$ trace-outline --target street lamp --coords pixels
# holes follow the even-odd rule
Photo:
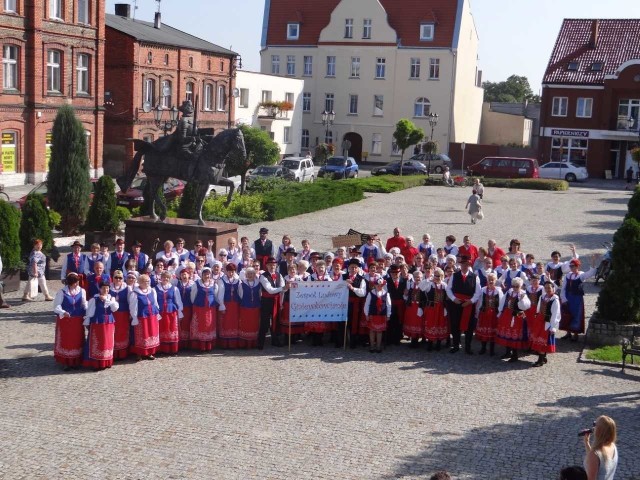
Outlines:
[[[438,114],[431,112],[428,116],[428,121],[431,128],[430,142],[432,147],[429,153],[429,159],[428,164],[427,173],[430,174],[431,161],[433,154],[433,139],[434,129],[438,122]]]
[[[164,109],[158,104],[153,112],[156,127],[164,131],[164,136],[177,125],[178,109],[174,106],[168,110],[169,114],[169,120],[163,120],[163,115]]]
[[[326,110],[322,112],[322,126],[326,126],[325,133],[325,143],[326,143],[329,136],[329,130],[331,125],[333,125],[335,118],[336,114],[333,110],[329,111]]]

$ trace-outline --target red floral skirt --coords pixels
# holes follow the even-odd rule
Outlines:
[[[159,334],[160,344],[158,350],[159,352],[173,354],[177,353],[179,348],[179,335],[178,312],[162,312],[160,321],[159,322]]]
[[[368,329],[365,316],[363,310],[365,299],[360,297],[353,297],[349,296],[349,306],[350,314],[349,318],[351,323],[351,334],[356,335],[364,335],[368,334]]]
[[[387,325],[388,317],[385,315],[369,315],[368,320],[368,326],[370,332],[383,332],[387,330]]]
[[[54,357],[56,362],[63,365],[73,367],[81,365],[83,352],[84,336],[83,317],[79,317],[56,318]]]
[[[444,303],[439,302],[425,308],[424,317],[424,334],[426,339],[432,341],[445,340],[449,338],[449,324],[445,314]]]
[[[114,359],[126,359],[129,353],[130,337],[130,311],[117,311],[112,314],[115,320],[114,347]]]
[[[108,323],[104,324],[90,324],[82,364],[85,367],[101,369],[106,368],[110,368],[113,364],[115,323]]]
[[[555,353],[556,347],[555,334],[550,333],[545,327],[544,315],[536,315],[535,319],[529,322],[531,349],[541,354],[550,353]]]
[[[508,348],[517,349],[525,349],[529,347],[529,342],[526,318],[524,314],[514,317],[511,309],[505,308],[498,320],[498,327],[495,342]]]
[[[226,309],[224,312],[218,312],[218,333],[217,344],[223,348],[237,348],[239,339],[239,313],[240,307],[238,302],[230,301],[224,304]]]
[[[193,306],[193,312],[191,321],[190,336],[190,348],[202,351],[210,351],[215,347],[217,336],[217,307],[207,307]]]
[[[476,338],[482,342],[494,342],[498,325],[497,309],[493,308],[488,308],[488,309],[480,311],[475,331]]]
[[[130,349],[131,353],[142,356],[146,356],[153,355],[157,352],[160,341],[159,340],[159,324],[156,314],[149,317],[138,317],[138,325],[133,326],[133,344]]]
[[[257,341],[260,322],[260,307],[251,308],[239,307],[239,325],[238,329],[239,343],[239,347],[244,348],[255,348],[257,345]]]
[[[305,329],[305,322],[294,322],[290,324],[289,320],[290,316],[289,301],[285,301],[280,312],[279,318],[280,328],[281,333],[287,334],[291,333],[291,335],[300,334],[304,333]]]
[[[190,333],[190,329],[191,321],[193,310],[192,306],[184,306],[183,309],[183,318],[179,320],[179,348],[185,349],[189,347]]]
[[[418,316],[418,309],[420,308],[418,303],[412,303],[405,308],[403,327],[403,334],[408,337],[414,339],[423,337],[424,332],[424,323],[423,316]]]

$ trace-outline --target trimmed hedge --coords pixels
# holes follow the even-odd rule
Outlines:
[[[0,257],[2,260],[4,273],[23,268],[24,264],[21,260],[21,241],[20,234],[21,212],[10,203],[0,199]]]
[[[529,189],[534,190],[557,191],[564,191],[568,190],[569,186],[568,182],[564,180],[523,178],[521,179],[506,179],[484,178],[480,180],[485,187],[502,188]]]
[[[409,188],[425,185],[426,177],[423,175],[395,176],[391,175],[385,175],[383,176],[373,176],[365,178],[350,179],[342,182],[345,183],[352,183],[361,187],[365,192],[378,193],[390,193]]]
[[[268,192],[263,195],[263,203],[267,220],[276,220],[329,208],[362,200],[364,196],[362,187],[353,182],[343,181],[322,180],[314,183],[289,183],[281,189]]]

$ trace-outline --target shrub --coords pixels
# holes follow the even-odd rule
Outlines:
[[[634,323],[640,323],[640,297],[638,293],[640,289],[640,222],[633,218],[627,218],[614,235],[614,244],[611,252],[612,266],[612,271],[603,286],[598,297],[597,304],[598,315],[603,322],[627,324]]]
[[[361,200],[364,198],[363,189],[354,182],[323,180],[313,183],[289,183],[282,190],[269,192],[263,195],[264,208],[267,220],[275,220],[306,213],[312,212]]]
[[[263,196],[259,194],[252,195],[234,195],[229,206],[225,206],[226,196],[221,196],[211,197],[205,200],[203,207],[203,218],[210,220],[214,218],[219,219],[224,219],[229,222],[232,217],[247,219],[251,219],[251,223],[265,219],[266,217],[263,205]]]
[[[482,182],[485,187],[504,188],[527,189],[535,190],[558,191],[567,191],[570,185],[565,180],[545,179],[533,179],[529,178],[515,179],[505,179],[483,178]]]
[[[124,207],[120,206],[116,206],[116,214],[119,223],[123,223],[124,222],[132,217],[132,212],[128,209]]]
[[[50,224],[49,215],[43,195],[33,194],[28,196],[22,209],[22,215],[20,225],[20,242],[23,259],[27,258],[32,249],[33,241],[38,238],[43,241],[42,252],[48,256],[51,254],[53,246],[53,236]]]
[[[411,188],[425,185],[426,177],[423,175],[395,176],[391,175],[386,175],[384,176],[374,176],[365,178],[351,179],[347,180],[347,182],[352,182],[360,186],[365,192],[380,193],[389,193],[399,191],[407,188]]]
[[[85,231],[100,231],[114,233],[118,231],[120,222],[118,216],[116,207],[115,184],[111,177],[104,175],[95,184],[94,195],[92,204],[89,209],[86,222],[84,226]]]
[[[23,264],[21,260],[21,243],[20,234],[21,214],[19,210],[8,202],[0,199],[0,255],[3,265],[3,271],[8,271],[22,268]]]
[[[197,218],[197,184],[193,182],[188,182],[180,199],[179,206],[177,210],[177,217],[188,219],[193,219]]]
[[[59,213],[52,209],[48,209],[49,224],[52,229],[56,229],[60,225],[61,221],[61,216]]]
[[[286,187],[289,181],[279,178],[270,178],[257,178],[252,180],[246,184],[245,192],[251,194],[260,193],[266,193],[275,190],[280,190]]]
[[[640,221],[640,188],[636,187],[632,196],[628,204],[628,212],[625,218],[633,218]]]
[[[76,232],[80,225],[84,224],[88,210],[91,187],[89,176],[89,164],[87,152],[85,132],[82,124],[75,116],[73,108],[68,105],[64,105],[58,111],[52,130],[53,142],[51,152],[50,169],[47,180],[49,205],[62,216],[61,226],[63,231],[68,234]]]

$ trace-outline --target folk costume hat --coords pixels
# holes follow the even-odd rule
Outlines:
[[[349,260],[348,264],[349,266],[354,265],[360,267],[360,261],[357,259],[353,258]]]
[[[261,227],[259,231],[260,234],[268,234],[269,232],[268,228],[264,227]]]
[[[117,239],[114,244],[115,245],[123,245],[125,243],[123,239]]]
[[[132,245],[132,247],[142,247],[142,243],[138,240],[136,240]]]
[[[77,240],[75,240],[71,245],[71,247],[80,246],[78,247],[84,248],[83,244],[81,243]]]
[[[277,262],[275,258],[273,257],[269,257],[266,262],[267,266],[269,264],[277,264]]]
[[[288,247],[285,251],[285,255],[290,254],[296,255],[297,252],[296,251],[294,247]]]

